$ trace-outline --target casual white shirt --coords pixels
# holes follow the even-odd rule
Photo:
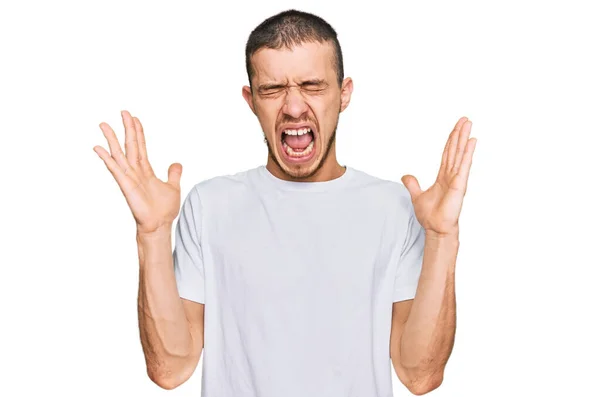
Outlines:
[[[323,182],[292,182],[277,178],[263,165],[232,175],[218,176],[196,184],[185,198],[176,226],[174,255],[174,267],[179,294],[182,298],[205,304],[204,341],[201,396],[206,397],[392,397],[390,351],[392,303],[414,298],[421,269],[425,236],[424,230],[415,217],[410,195],[402,183],[380,179],[348,166],[340,178]]]

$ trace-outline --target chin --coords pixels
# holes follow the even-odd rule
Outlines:
[[[304,179],[312,177],[319,169],[320,161],[316,160],[308,164],[298,164],[290,165],[280,162],[278,164],[285,174],[294,179]]]
[[[277,153],[272,153],[274,152],[269,148],[270,156],[284,174],[293,179],[304,179],[313,176],[320,167],[322,160],[315,152],[309,159],[304,159],[300,161],[289,160],[282,151],[277,151]]]

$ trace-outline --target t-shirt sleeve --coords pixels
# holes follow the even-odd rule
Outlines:
[[[394,290],[393,295],[393,302],[414,299],[421,271],[423,258],[425,239],[425,231],[416,218],[412,202],[409,206],[410,210],[406,234],[401,253],[396,273]]]
[[[182,206],[175,230],[175,247],[173,253],[173,258],[175,275],[178,291],[181,298],[201,303],[205,303],[204,267],[203,256],[201,247],[202,215],[202,208],[199,195],[195,186],[187,196]]]

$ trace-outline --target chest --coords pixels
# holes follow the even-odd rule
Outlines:
[[[350,304],[370,299],[374,289],[386,282],[390,271],[390,255],[398,238],[393,220],[385,210],[367,203],[353,202],[296,200],[292,201],[281,200],[277,202],[249,202],[220,215],[219,222],[212,222],[205,234],[205,247],[213,267],[214,281],[225,296],[257,303],[274,302],[288,302],[299,299],[309,304],[314,298],[314,305],[335,305],[342,301]]]

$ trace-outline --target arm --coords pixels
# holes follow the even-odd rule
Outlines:
[[[465,116],[458,121],[446,142],[438,175],[434,184],[427,191],[422,191],[416,178],[411,175],[405,175],[402,180],[410,194],[414,209],[415,216],[425,232],[421,272],[413,302],[409,303],[403,301],[394,303],[390,347],[394,369],[400,380],[415,394],[424,394],[440,386],[442,382],[444,369],[453,347],[456,324],[456,309],[454,285],[455,266],[459,245],[458,221],[464,196],[466,192],[468,176],[476,141],[474,138],[469,139],[471,123]]]
[[[422,270],[414,300],[395,302],[393,306],[391,339],[390,343],[392,363],[398,378],[413,394],[422,395],[440,386],[442,382],[444,369],[453,347],[456,324],[456,311],[454,285],[454,270],[458,248],[458,238],[444,239],[427,235],[425,244]]]
[[[165,389],[173,389],[186,381],[193,373],[200,359],[203,346],[204,322],[204,305],[180,298],[178,292],[173,267],[170,226],[163,231],[149,235],[138,233],[137,238],[140,267],[138,303],[138,317],[141,341],[145,357],[148,375],[153,382]]]
[[[168,179],[165,183],[156,177],[148,159],[143,128],[140,120],[126,111],[121,111],[125,131],[125,154],[111,126],[104,123],[99,124],[110,147],[110,155],[102,146],[95,146],[94,150],[103,161],[118,184],[130,208],[137,225],[137,242],[140,268],[139,277],[138,316],[140,335],[149,377],[158,385],[166,389],[171,389],[178,386],[190,377],[198,363],[203,346],[204,305],[179,298],[171,246],[171,233],[172,225],[179,212],[182,165],[178,163],[171,164],[168,170]],[[181,233],[175,236],[180,238]]]

